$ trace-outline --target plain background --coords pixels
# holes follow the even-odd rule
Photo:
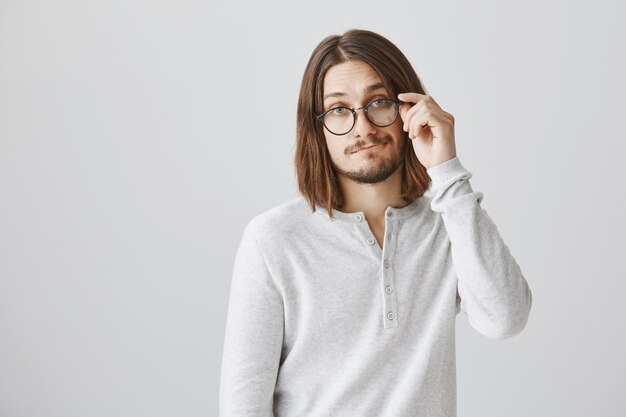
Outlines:
[[[356,28],[374,30],[398,45],[409,58],[428,91],[456,120],[457,156],[473,174],[472,186],[485,194],[482,206],[493,218],[530,284],[534,303],[526,330],[513,338],[494,342],[471,329],[464,314],[457,316],[458,416],[622,416],[626,410],[624,387],[626,340],[624,333],[626,170],[624,162],[626,70],[624,7],[616,1],[330,2],[234,2],[129,0],[83,1],[1,0],[0,5],[0,417],[167,416],[216,416],[223,337],[234,256],[246,223],[256,215],[297,195],[293,165],[296,105],[302,73],[313,49],[325,36]]]

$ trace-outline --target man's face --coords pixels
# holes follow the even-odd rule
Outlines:
[[[349,133],[339,136],[330,133],[327,129],[323,129],[333,167],[338,175],[342,175],[358,183],[374,184],[385,180],[398,170],[404,161],[404,154],[407,144],[402,127],[403,123],[399,115],[392,125],[382,128],[371,123],[365,116],[364,109],[357,110],[356,123]],[[396,97],[390,97],[374,69],[363,61],[349,61],[330,67],[325,76],[323,89],[324,103],[324,111],[341,106],[357,108],[365,105],[376,99],[396,99]],[[333,93],[345,93],[338,97],[325,97]],[[363,149],[374,145],[380,145],[370,149]],[[379,84],[371,90],[367,88]]]

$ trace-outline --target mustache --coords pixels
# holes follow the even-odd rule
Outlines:
[[[357,142],[353,148],[348,152],[350,153],[354,153],[365,148],[366,148],[385,143],[387,141],[384,139],[373,138],[366,142],[364,141],[357,141]]]

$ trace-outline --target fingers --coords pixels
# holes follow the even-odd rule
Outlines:
[[[431,132],[434,137],[438,126],[444,126],[446,123],[445,115],[441,111],[433,110],[426,105],[424,105],[410,118],[408,125],[409,138],[413,139],[417,137],[428,137]]]
[[[427,102],[422,100],[405,113],[403,130],[409,133],[409,138],[412,139],[423,134],[422,130],[427,130],[427,127],[430,120],[434,120],[434,116],[437,111],[432,111]]]
[[[416,103],[422,99],[423,99],[427,96],[422,94],[412,92],[408,92],[406,93],[402,93],[398,94],[398,99],[402,101],[414,103]]]
[[[408,133],[409,139],[414,139],[418,137],[427,137],[431,135],[435,136],[443,128],[449,124],[453,126],[454,122],[453,116],[444,111],[430,95],[410,92],[398,94],[398,99],[404,102],[400,106],[400,114],[403,121],[403,130]]]
[[[416,93],[412,92],[407,92],[409,93],[402,93],[398,94],[398,99],[405,102],[416,103],[417,103],[421,100],[425,100],[426,101],[431,102],[436,105],[439,106],[432,96],[425,94]]]
[[[438,105],[431,96],[417,93],[411,93],[404,93],[398,94],[398,99],[404,102],[399,107],[401,117],[404,122],[404,130],[407,131],[407,123],[413,116],[416,113],[424,106],[430,107],[430,108],[434,107],[441,110]]]
[[[408,132],[409,131],[408,126],[409,128],[409,124],[414,116],[424,107],[424,102],[420,101],[409,109],[409,110],[405,112],[405,114],[403,118],[404,123],[403,124],[403,130]]]
[[[428,117],[425,113],[418,113],[411,119],[408,125],[408,129],[409,137],[413,139],[423,133],[422,130],[427,126],[429,122]]]
[[[428,125],[430,121],[429,115],[430,116],[427,112],[423,112],[414,116],[411,121],[409,125],[409,138],[413,139],[419,136],[425,136],[425,134],[429,129]]]

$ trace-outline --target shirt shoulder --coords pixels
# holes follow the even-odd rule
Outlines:
[[[247,231],[253,235],[258,240],[268,241],[269,240],[287,240],[295,233],[302,232],[315,218],[314,213],[303,196],[298,196],[291,199],[258,214],[251,218],[246,226]]]

